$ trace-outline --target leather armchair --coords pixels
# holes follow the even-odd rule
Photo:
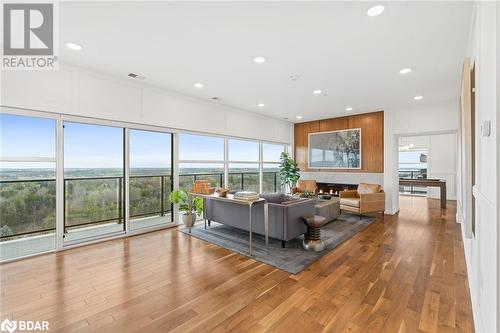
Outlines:
[[[384,212],[385,208],[385,194],[380,185],[376,184],[370,184],[360,183],[357,190],[352,190],[342,191],[339,193],[340,201],[340,209],[361,215],[366,213],[379,212]]]
[[[298,193],[301,194],[307,192],[313,194],[311,195],[316,195],[318,190],[317,184],[315,180],[298,180],[297,185],[296,187],[292,188],[292,194]]]

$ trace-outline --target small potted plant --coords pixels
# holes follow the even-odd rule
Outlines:
[[[172,191],[169,197],[169,201],[173,204],[179,204],[179,211],[183,213],[182,216],[182,220],[185,226],[189,228],[194,225],[193,215],[203,215],[203,198],[199,197],[195,197],[193,200],[193,207],[192,205],[193,212],[189,212],[189,204],[188,202],[189,198],[187,192],[181,189]]]

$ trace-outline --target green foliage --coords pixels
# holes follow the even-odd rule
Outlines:
[[[0,233],[1,237],[4,237],[13,235],[13,232],[8,225],[5,225],[0,228]]]
[[[10,231],[14,235],[21,233],[55,229],[56,225],[56,180],[41,180],[35,181],[0,183],[0,230],[5,237]],[[65,195],[65,226],[73,226],[78,224],[108,220],[117,221],[119,217],[123,220],[123,211],[124,203],[118,204],[123,198],[124,186],[121,193],[118,179],[89,179],[82,178],[66,180]],[[158,214],[161,210],[163,197],[163,208],[165,213],[171,212],[171,198],[170,194],[171,180],[169,175],[153,177],[141,177],[141,175],[155,175],[160,174],[160,170],[135,170],[130,179],[129,195],[130,201],[130,216],[145,216]],[[229,173],[228,186],[233,189],[241,189],[242,181],[246,190],[259,191],[259,174],[242,168],[242,172]],[[279,191],[280,177],[274,177],[274,169],[263,173],[263,192],[270,192]],[[65,176],[80,177],[113,176],[117,174],[117,170],[82,170],[78,169]],[[208,175],[197,175],[197,179],[208,179],[214,187],[221,187],[220,181],[223,175],[211,170],[203,170],[199,172],[212,173]],[[19,175],[25,178],[53,178],[53,171],[41,171],[37,169],[25,171]],[[181,187],[185,190],[190,188],[194,179],[194,175],[181,175],[179,179]],[[187,192],[181,193],[177,192],[181,211],[188,212]],[[196,198],[193,202],[193,210],[201,217],[203,210],[203,200]],[[6,179],[17,179],[18,173],[1,174]],[[164,192],[162,197],[162,187]]]
[[[188,197],[188,196],[185,190],[180,189],[178,190],[172,191],[169,197],[169,201],[173,204],[178,204],[179,206],[179,210],[183,212],[189,212]]]
[[[300,171],[296,163],[287,152],[283,152],[280,157],[281,163],[279,167],[279,172],[281,180],[281,184],[284,186],[287,186],[291,188],[295,186],[300,177],[299,171]]]
[[[198,216],[202,216],[204,208],[204,202],[203,198],[199,197],[195,197],[193,200],[193,206],[194,210]]]
[[[14,234],[55,228],[55,193],[56,192],[55,181],[35,181],[37,182],[4,183],[0,185],[0,226],[2,236],[8,236],[8,230]],[[50,213],[54,213],[53,219],[49,218]]]
[[[309,198],[314,196],[314,193],[312,192],[306,191],[302,193],[301,196],[301,197],[305,198]]]
[[[181,189],[171,192],[169,199],[171,203],[175,204],[179,204],[179,210],[186,213],[189,212],[189,201],[188,203],[189,198],[187,192]],[[195,197],[193,200],[193,205],[192,207],[198,216],[202,216],[204,207],[203,198],[199,197]]]

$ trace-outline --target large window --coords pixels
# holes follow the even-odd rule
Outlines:
[[[233,190],[242,190],[260,192],[259,161],[259,142],[234,139],[228,139],[228,160],[229,164],[228,171],[228,187]]]
[[[277,192],[281,189],[278,171],[280,154],[285,149],[284,145],[216,136],[181,133],[177,136],[153,126],[137,126],[133,128],[124,123],[6,108],[1,108],[0,119],[0,261],[58,249],[68,246],[125,234],[130,231],[141,231],[151,227],[165,226],[175,220],[169,198],[174,182],[174,147],[178,145],[178,179],[179,187],[189,191],[195,180],[207,180],[215,187],[227,187],[233,190],[249,190],[257,192]]]
[[[0,131],[1,135],[0,164],[0,260],[10,259],[51,250],[55,248],[56,212],[56,120],[3,113],[0,113]]]
[[[131,230],[161,225],[172,222],[172,206],[169,201],[169,196],[172,189],[172,135],[169,133],[164,133],[149,131],[131,129],[129,132],[129,172],[130,176],[129,181],[129,206],[130,226]]]
[[[225,186],[231,190],[243,190],[259,192],[278,192],[282,190],[279,175],[280,154],[287,148],[283,144],[261,143],[257,141],[188,134],[179,134],[179,187],[188,191],[195,180],[208,180],[215,187]]]
[[[285,146],[281,144],[276,144],[262,143],[263,168],[263,172],[262,187],[263,192],[282,192],[281,180],[279,176],[279,171],[280,159],[281,155],[285,150]]]
[[[125,231],[124,178],[124,128],[69,122],[64,122],[64,242],[72,242],[112,233]]]
[[[206,180],[210,181],[211,185],[215,187],[222,187],[224,184],[224,138],[211,136],[206,136],[181,133],[179,136],[179,187],[187,191],[189,191],[194,181],[199,180]]]

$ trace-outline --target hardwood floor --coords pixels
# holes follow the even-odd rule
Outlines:
[[[377,221],[296,276],[177,232],[173,229],[97,244],[1,265],[1,319],[34,320],[49,320],[51,332],[116,332],[215,331],[264,332],[473,332],[473,322],[460,226],[455,223],[455,203],[449,201],[446,216],[442,217],[438,200],[402,196],[400,214]]]

